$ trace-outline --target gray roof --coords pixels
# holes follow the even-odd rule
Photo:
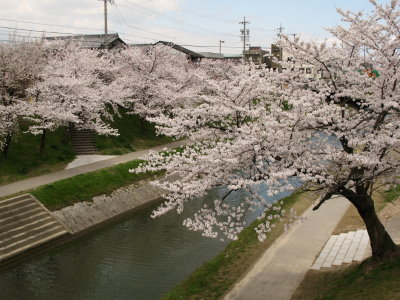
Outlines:
[[[68,40],[82,42],[84,46],[89,48],[96,49],[111,49],[121,44],[126,45],[126,43],[121,39],[117,33],[113,34],[108,34],[84,35],[62,36],[46,37],[45,40]]]
[[[202,55],[206,58],[224,58],[224,54],[217,53],[207,52],[200,52],[198,53]]]
[[[175,44],[171,42],[164,41],[160,41],[155,44],[162,44],[167,45],[171,47],[188,55],[193,58],[204,58],[204,56],[200,54],[183,47],[179,45]]]

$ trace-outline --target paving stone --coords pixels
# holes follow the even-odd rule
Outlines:
[[[362,261],[366,257],[370,256],[371,252],[369,244],[369,239],[368,234],[366,230],[358,230],[356,231],[351,231],[347,233],[342,233],[339,235],[332,235],[315,261],[311,268],[317,270],[321,268],[331,267],[333,265],[340,265],[344,263],[351,263],[353,260],[358,261]]]
[[[362,236],[361,240],[357,249],[354,257],[354,261],[362,261],[364,258],[367,247],[369,244],[369,237],[366,230],[364,230]]]

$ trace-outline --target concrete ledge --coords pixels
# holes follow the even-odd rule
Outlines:
[[[92,202],[81,202],[69,207],[53,212],[53,216],[56,218],[69,229],[72,234],[76,234],[81,233],[101,224],[109,221],[143,206],[144,205],[159,200],[161,196],[164,192],[160,189],[145,181],[144,183],[132,185],[115,190],[110,196],[104,196],[94,197]]]

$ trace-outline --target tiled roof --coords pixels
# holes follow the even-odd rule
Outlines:
[[[106,49],[112,48],[114,42],[118,41],[119,39],[120,43],[125,44],[119,37],[118,34],[114,33],[116,34],[110,34],[106,35],[102,34],[92,35],[83,35],[63,36],[47,37],[44,39],[49,40],[67,40],[78,41],[84,43],[85,47],[92,48],[108,48]]]
[[[179,45],[175,44],[171,42],[164,41],[160,41],[155,44],[157,44],[161,43],[162,44],[170,46],[175,49],[184,53],[191,56],[191,57],[198,58],[204,58],[204,56],[200,54],[183,47]]]

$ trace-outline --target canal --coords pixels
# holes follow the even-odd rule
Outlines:
[[[186,206],[182,215],[172,212],[155,219],[150,218],[151,211],[159,204],[152,205],[133,212],[131,215],[65,244],[47,251],[0,272],[0,300],[71,300],[84,299],[97,300],[136,299],[140,300],[157,299],[184,279],[200,265],[208,261],[224,249],[228,242],[217,239],[203,238],[199,232],[190,232],[182,226],[183,220],[206,203],[210,203],[225,191],[216,188],[205,197]],[[246,195],[242,192],[233,192],[227,200],[232,203],[243,201]],[[250,212],[246,217],[248,223],[255,219],[260,212]],[[284,197],[289,193],[283,193],[275,197],[269,197],[271,201]]]

